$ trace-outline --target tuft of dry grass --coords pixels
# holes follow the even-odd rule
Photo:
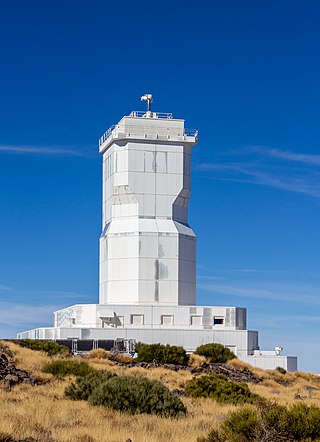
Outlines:
[[[240,371],[242,371],[246,369],[251,371],[254,372],[255,368],[249,364],[242,361],[237,358],[235,358],[230,360],[229,359],[228,364],[229,364]]]
[[[207,361],[207,359],[203,356],[198,355],[193,353],[189,355],[188,364],[188,366],[193,368],[196,369],[202,367]]]
[[[317,385],[320,385],[320,376],[316,374],[305,372],[299,372],[299,371],[295,373],[296,377],[301,378],[306,381],[309,382],[311,382]]]
[[[111,352],[100,348],[98,349],[94,349],[89,352],[89,354],[85,355],[84,358],[87,359],[92,360],[96,360],[93,362],[97,363],[96,359],[97,360],[105,360],[114,361],[116,362],[128,364],[132,362],[133,360],[132,356],[128,354],[124,354],[120,353],[118,354],[114,354]]]
[[[133,360],[132,356],[131,356],[128,354],[120,354],[122,353],[114,355],[114,358],[116,362],[128,364],[132,362]]]
[[[101,348],[97,348],[90,351],[86,358],[93,359],[110,359],[111,353],[112,352],[106,351],[107,350]]]

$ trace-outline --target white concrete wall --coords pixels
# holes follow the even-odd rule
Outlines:
[[[107,327],[105,318],[111,318],[109,327],[136,328],[134,327],[147,328],[165,328],[199,330],[203,329],[223,331],[224,330],[246,330],[246,310],[235,307],[211,306],[195,306],[153,305],[97,304],[78,304],[55,312],[55,327]],[[255,332],[250,332],[248,336],[248,348],[258,349]],[[142,320],[139,324],[134,320],[137,315]],[[252,333],[254,338],[250,339]]]
[[[213,342],[221,344],[231,349],[239,359],[256,367],[267,369],[274,369],[277,367],[281,367],[289,371],[297,371],[297,358],[294,357],[257,354],[253,356],[247,354],[256,350],[247,346],[253,340],[248,338],[249,334],[258,334],[255,332],[245,330],[209,329],[189,328],[165,327],[130,327],[118,328],[111,327],[103,328],[99,327],[91,328],[75,327],[71,327],[43,328],[26,331],[18,334],[18,339],[70,339],[74,338],[81,339],[114,339],[118,338],[129,339],[136,339],[137,342],[150,343],[157,343],[183,346],[189,352],[194,352],[196,348],[200,345]],[[99,312],[103,315],[103,310]]]
[[[180,142],[174,141],[174,137],[180,137],[184,132],[184,120],[124,117],[118,125],[116,132],[122,134],[121,140],[113,139],[103,151],[103,228],[100,240],[100,290],[99,303],[104,304],[160,304],[185,305],[195,304],[196,300],[195,284],[196,278],[195,268],[196,250],[195,234],[188,225],[188,205],[190,194],[190,175],[191,147],[197,140]]]
[[[232,330],[224,331],[202,330],[182,329],[162,328],[164,329],[141,328],[96,328],[63,327],[59,328],[54,328],[38,329],[20,333],[17,338],[21,339],[30,338],[30,336],[41,336],[37,339],[66,339],[70,338],[87,339],[114,339],[118,338],[135,339],[140,342],[149,343],[157,343],[183,346],[189,352],[193,352],[200,345],[212,342],[220,343],[231,348],[239,357],[246,352],[247,334],[247,330],[238,331]]]
[[[273,353],[274,354],[266,355],[262,354],[258,355],[244,355],[240,358],[244,361],[255,367],[272,370],[276,369],[277,367],[281,367],[288,371],[292,372],[297,371],[297,357],[287,356],[283,356],[281,355],[277,356]]]

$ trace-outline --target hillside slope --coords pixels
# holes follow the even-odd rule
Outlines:
[[[53,359],[40,352],[30,350],[9,342],[0,342],[0,350],[7,346],[12,353],[8,356],[18,369],[25,371],[37,383],[23,382],[13,386],[7,381],[0,381],[0,441],[83,442],[124,442],[130,439],[135,442],[196,442],[197,438],[206,436],[212,428],[218,428],[229,412],[240,408],[233,405],[222,405],[210,399],[185,397],[181,397],[189,413],[185,418],[177,419],[162,418],[151,415],[127,415],[102,407],[93,407],[84,401],[72,401],[64,398],[64,389],[74,378],[73,376],[57,377],[42,372],[42,367]],[[284,404],[291,404],[303,401],[308,404],[320,406],[320,377],[312,374],[304,373],[290,373],[282,374],[276,371],[266,371],[252,368],[234,359],[231,363],[239,373],[249,368],[261,381],[257,383],[248,382],[250,390],[269,400]],[[101,370],[113,371],[120,375],[144,376],[159,380],[171,390],[175,389],[182,390],[193,375],[188,369],[176,371],[159,367],[155,368],[131,367],[108,360],[89,356],[86,360],[92,366]]]

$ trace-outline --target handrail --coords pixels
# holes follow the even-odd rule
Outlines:
[[[99,140],[99,146],[100,146],[111,136],[115,129],[119,128],[119,125],[112,125],[101,137]],[[192,137],[198,138],[198,131],[197,129],[193,129],[185,128],[183,132],[183,136]],[[132,129],[131,135],[141,135],[145,136],[146,135],[144,132],[140,132],[141,129],[138,127],[132,126],[133,131]],[[168,131],[167,136],[170,137],[170,131]],[[138,129],[138,132],[134,131]],[[157,135],[155,132],[153,135]],[[172,136],[175,137],[174,133]],[[130,136],[130,133],[127,135]],[[131,126],[127,127],[127,129]]]
[[[112,125],[112,126],[108,128],[106,132],[100,137],[99,142],[99,146],[101,146],[106,139],[108,139],[112,132],[115,128],[118,125]]]
[[[171,119],[173,118],[173,114],[172,113],[156,112],[149,112],[150,117],[152,118],[167,119]],[[148,113],[144,111],[132,111],[129,116],[139,118],[148,117]]]
[[[198,137],[198,130],[196,129],[185,128],[184,130],[184,134],[185,136],[189,136]]]

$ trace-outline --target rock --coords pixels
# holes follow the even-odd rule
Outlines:
[[[202,366],[194,370],[194,374],[208,374],[213,373],[226,375],[229,380],[240,382],[247,382],[258,383],[262,380],[258,378],[249,370],[245,369],[240,370],[226,363],[209,363]]]
[[[36,380],[29,376],[29,375],[26,371],[18,369],[13,362],[9,360],[9,356],[10,358],[13,356],[9,349],[5,347],[0,347],[1,354],[0,355],[0,380],[2,380],[11,387],[16,384],[24,382],[32,385],[36,385]]]
[[[28,373],[22,370],[16,369],[14,371],[15,375],[19,377],[20,378],[24,378],[29,377]]]
[[[11,358],[15,357],[14,356],[14,355],[11,350],[10,350],[8,346],[0,346],[0,351],[6,355],[7,356]]]
[[[303,390],[310,391],[316,390],[316,388],[312,386],[307,385],[303,387],[305,389]]]
[[[0,356],[0,363],[5,364],[3,365],[8,365],[9,361],[6,355],[4,354],[6,353],[2,353]]]
[[[22,382],[26,384],[35,385],[36,383],[36,382],[33,378],[29,377],[25,377],[27,378],[23,378]]]
[[[134,360],[128,364],[123,364],[127,367],[139,367],[147,369],[153,369],[159,367],[169,370],[176,371],[184,370],[188,371],[194,375],[208,374],[213,373],[226,375],[228,379],[240,382],[246,382],[257,383],[262,382],[262,379],[258,378],[248,369],[244,368],[240,369],[226,363],[204,363],[201,367],[195,368],[179,365],[169,364],[165,364],[161,365],[154,362],[150,363],[142,362],[137,362]],[[121,363],[115,362],[116,365],[124,365]]]
[[[176,389],[172,390],[172,393],[176,394],[180,397],[190,397],[188,396],[190,395],[183,390],[179,389]]]
[[[11,385],[17,384],[19,381],[19,380],[18,376],[10,374],[9,374],[5,376],[4,380]]]
[[[177,366],[173,364],[165,364],[164,363],[163,368],[175,371],[176,371],[180,368],[177,368]]]

